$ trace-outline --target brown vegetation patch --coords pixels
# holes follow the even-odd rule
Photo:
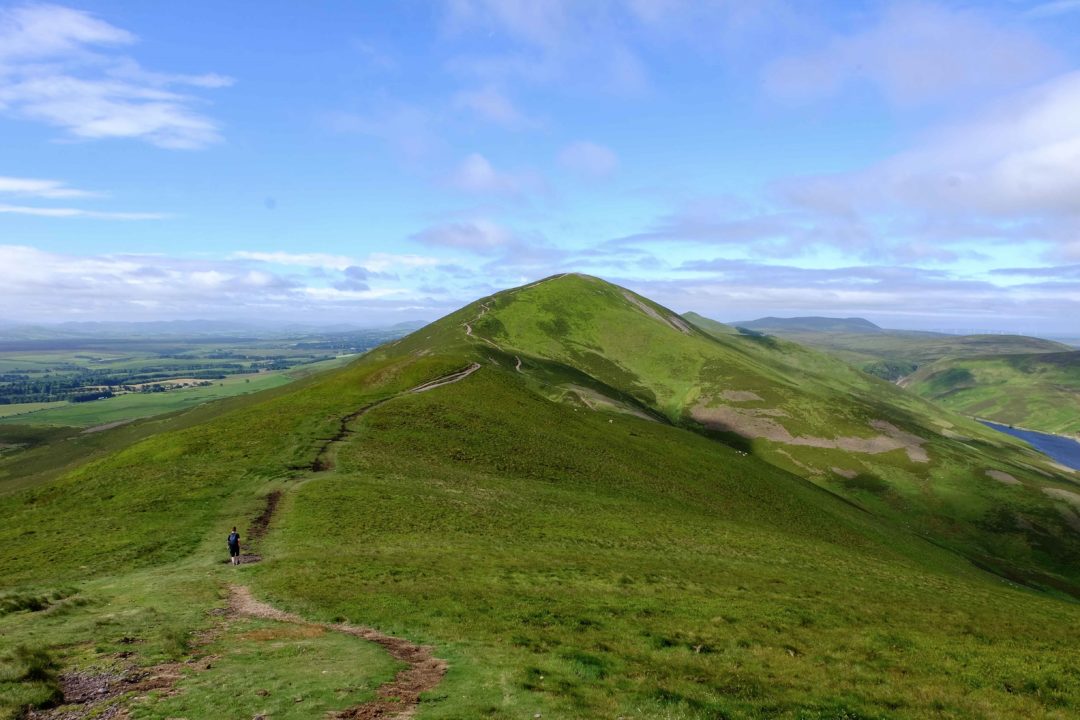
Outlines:
[[[650,317],[666,324],[676,330],[685,334],[692,334],[692,331],[686,323],[676,316],[669,316],[663,315],[655,309],[638,299],[629,292],[624,290],[623,294],[632,304],[641,310]]]
[[[728,406],[710,407],[699,405],[690,411],[693,418],[709,427],[736,433],[750,439],[760,438],[789,445],[839,449],[855,453],[878,454],[904,448],[911,462],[929,462],[928,452],[920,446],[926,441],[918,436],[900,429],[888,422],[877,420],[869,422],[871,426],[883,433],[869,438],[851,437],[824,438],[811,436],[795,436],[782,425],[769,417],[761,410],[742,409]]]
[[[1006,485],[1021,485],[1020,481],[1012,475],[1003,471],[993,469],[989,469],[985,471],[987,476]]]
[[[1080,494],[1069,490],[1057,488],[1043,488],[1043,492],[1048,495],[1055,498],[1066,502],[1079,509],[1080,509]]]
[[[731,402],[763,401],[763,398],[751,391],[741,390],[725,390],[719,394],[722,399]]]

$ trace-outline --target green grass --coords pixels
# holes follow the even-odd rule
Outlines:
[[[247,397],[104,433],[99,457],[52,466],[44,454],[89,438],[41,428],[15,456],[38,468],[0,494],[0,588],[13,609],[0,617],[0,637],[13,645],[43,650],[62,667],[90,669],[124,661],[146,666],[212,653],[224,656],[210,670],[183,678],[181,695],[150,699],[131,708],[136,717],[248,717],[265,709],[281,717],[296,693],[309,717],[354,701],[337,690],[367,693],[394,670],[382,651],[333,633],[253,645],[296,630],[237,621],[208,647],[196,641],[218,625],[226,584],[241,581],[263,599],[315,622],[350,621],[431,645],[451,666],[441,686],[424,697],[418,718],[620,717],[629,718],[1070,718],[1080,712],[1080,604],[1066,594],[1077,573],[1076,541],[1041,486],[1069,487],[1020,445],[830,359],[779,340],[678,332],[597,280],[570,276],[487,299],[488,313],[475,304],[339,370]],[[778,418],[800,434],[868,433],[866,420],[883,417],[925,437],[931,463],[913,463],[903,451],[871,455],[723,436],[690,421],[685,411],[730,389],[757,393],[745,406],[789,413]],[[236,523],[245,539],[269,492],[284,492],[277,519],[258,548],[264,563],[236,568],[222,563],[225,533]],[[346,415],[392,397],[351,424],[331,472],[311,473],[309,464]],[[14,660],[4,660],[5,707],[38,691]],[[461,382],[419,394],[401,392],[478,360],[482,368]],[[569,401],[574,384],[657,421]],[[349,676],[323,677],[324,659],[350,654]],[[1023,482],[1010,487],[984,477],[987,466],[1007,471]],[[463,322],[503,349],[465,336]],[[948,423],[966,442],[943,436],[937,423]],[[1006,572],[1045,591],[1025,588],[1001,576]],[[853,479],[828,471],[832,465],[855,472]]]
[[[135,720],[166,720],[179,717],[226,717],[247,718],[259,715],[286,720],[305,720],[372,700],[377,686],[392,679],[397,667],[378,647],[351,636],[317,627],[259,620],[240,620],[231,622],[226,633],[201,650],[215,657],[209,670],[192,670],[177,684],[175,693],[152,694],[146,700],[133,702],[131,716]]]
[[[913,392],[936,401],[958,412],[1039,431],[1063,434],[1080,434],[1080,350],[1066,353],[1008,355],[968,358],[946,358],[923,368],[905,381],[906,387]]]
[[[81,403],[43,404],[45,408],[29,414],[0,417],[0,423],[90,427],[115,422],[124,421],[184,410],[200,404],[240,394],[256,392],[288,383],[292,378],[285,372],[269,372],[251,376],[237,375],[214,381],[212,386],[179,389],[156,393],[129,393],[110,398]]]
[[[0,418],[5,418],[33,413],[44,410],[67,406],[69,403],[63,401],[53,402],[29,403],[0,405]]]

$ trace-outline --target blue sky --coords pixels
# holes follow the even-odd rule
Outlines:
[[[733,0],[435,0],[393,3],[319,2],[0,4],[0,320],[19,322],[214,318],[376,324],[437,317],[478,296],[558,272],[580,270],[626,285],[674,308],[726,320],[796,314],[861,315],[886,326],[1080,334],[1080,2],[737,2]]]

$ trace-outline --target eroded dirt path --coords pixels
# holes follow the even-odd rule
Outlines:
[[[344,623],[332,624],[310,622],[255,599],[247,587],[235,585],[230,587],[230,611],[239,615],[323,628],[352,635],[378,644],[397,660],[407,664],[393,679],[379,688],[375,700],[336,713],[333,717],[354,720],[374,720],[380,718],[403,720],[413,717],[418,707],[420,694],[433,689],[440,683],[448,668],[447,661],[434,657],[432,647],[418,645],[402,638],[387,635],[373,628]]]

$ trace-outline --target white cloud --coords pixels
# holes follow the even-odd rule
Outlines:
[[[328,285],[326,276],[301,277],[291,272],[276,272],[264,267],[252,267],[250,259],[203,259],[144,254],[80,255],[49,252],[28,246],[0,245],[0,267],[4,267],[3,296],[8,315],[1,314],[4,321],[47,322],[75,319],[153,319],[213,317],[243,317],[308,322],[318,320],[372,323],[396,317],[406,308],[423,308],[427,317],[444,313],[448,308],[427,307],[421,296],[407,286]],[[434,260],[412,255],[386,255],[370,258],[370,264],[381,268],[432,265]]]
[[[1020,220],[1038,216],[1042,221],[1080,217],[1080,125],[1080,71],[1066,74],[1028,91],[1014,95],[966,121],[943,129],[910,150],[898,154],[862,172],[797,180],[782,185],[784,196],[804,206],[826,209],[838,214],[859,211],[917,211],[945,217],[962,216]]]
[[[521,79],[540,83],[568,82],[602,89],[606,92],[638,94],[650,85],[647,73],[629,33],[623,31],[623,22],[633,22],[636,16],[627,13],[615,3],[568,0],[447,0],[447,21],[451,34],[500,35],[514,42],[514,49],[490,54],[469,54],[458,57],[451,64],[452,69],[490,83]]]
[[[485,194],[497,194],[515,196],[520,195],[528,190],[542,186],[540,179],[534,175],[527,173],[514,173],[499,171],[482,155],[474,153],[464,158],[450,178],[450,182],[453,187],[467,192]]]
[[[192,75],[158,73],[143,69],[134,59],[114,52],[115,47],[134,44],[138,38],[83,11],[52,5],[24,5],[0,11],[0,112],[16,117],[39,121],[63,129],[72,136],[85,139],[137,138],[166,149],[198,149],[221,140],[216,122],[194,109],[198,99],[176,91],[175,87],[221,88],[232,83],[232,79],[216,74]]]
[[[84,218],[110,220],[138,221],[143,220],[158,220],[168,218],[170,215],[159,213],[117,212],[94,211],[74,208],[42,207],[0,204],[0,214],[14,214],[53,218]]]
[[[467,110],[485,121],[508,128],[518,129],[532,126],[536,124],[524,115],[506,95],[493,86],[489,85],[481,88],[460,92],[455,95],[454,104],[456,108]]]
[[[1053,53],[1032,35],[1022,30],[1000,27],[975,10],[950,8],[924,2],[890,3],[877,23],[854,33],[833,35],[821,50],[777,60],[765,70],[766,89],[780,97],[797,100],[819,99],[834,95],[852,84],[866,83],[880,90],[890,101],[906,105],[953,99],[966,93],[1011,88],[1042,76],[1057,63]]]
[[[291,253],[278,251],[272,252],[239,251],[232,253],[230,257],[237,259],[258,261],[277,265],[332,269],[342,271],[359,263],[353,258],[346,256],[318,253]]]
[[[7,194],[49,199],[75,198],[82,197],[91,197],[97,195],[96,193],[69,187],[64,182],[53,180],[8,177],[0,176],[0,194]]]
[[[385,101],[369,111],[361,113],[349,112],[337,112],[328,114],[323,117],[324,124],[333,132],[363,135],[376,139],[411,160],[418,160],[429,155],[440,146],[440,140],[434,129],[431,114],[423,107],[398,101]]]
[[[411,254],[373,253],[364,258],[321,253],[292,253],[280,251],[238,251],[230,254],[230,258],[236,260],[246,260],[278,265],[332,270],[355,274],[356,267],[376,274],[401,268],[410,269],[435,266],[443,262],[436,258]]]
[[[614,173],[618,166],[618,157],[614,151],[605,146],[586,141],[579,141],[566,146],[559,152],[558,159],[561,165],[570,170],[584,176],[595,178],[605,177]]]
[[[395,254],[378,252],[370,254],[358,264],[368,270],[374,272],[384,272],[398,267],[410,269],[433,267],[444,262],[437,258],[412,254]]]
[[[512,233],[493,221],[483,218],[471,220],[445,223],[427,228],[414,236],[414,239],[424,244],[464,250],[480,253],[492,253],[508,246],[515,240]]]

